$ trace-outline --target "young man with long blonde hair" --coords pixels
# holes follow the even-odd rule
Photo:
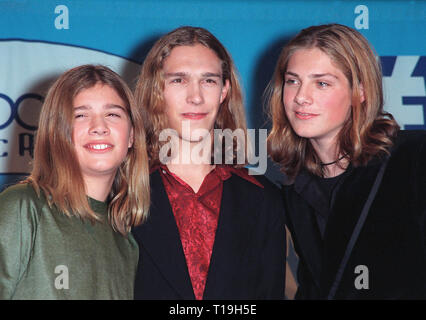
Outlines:
[[[298,273],[299,286],[296,299],[426,299],[426,184],[426,131],[402,131],[392,116],[383,110],[382,76],[379,63],[370,44],[358,31],[343,25],[331,24],[310,27],[300,31],[282,50],[271,82],[269,103],[273,125],[268,140],[269,154],[278,163],[291,182],[284,190],[288,226],[291,232],[299,258]]]
[[[222,130],[238,131],[244,141],[247,132],[241,91],[232,59],[221,43],[209,32],[203,28],[181,27],[165,35],[156,42],[144,61],[136,89],[136,99],[144,114],[150,160],[152,197],[151,213],[146,224],[132,230],[140,246],[140,257],[135,289],[135,298],[143,299],[279,299],[284,297],[285,256],[285,229],[283,223],[283,205],[277,188],[261,176],[252,176],[243,168],[246,162],[238,159],[238,153],[243,154],[246,160],[247,148],[238,144],[238,138],[228,145],[215,139],[214,132]]]

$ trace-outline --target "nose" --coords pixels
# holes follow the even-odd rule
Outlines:
[[[90,125],[89,133],[92,135],[105,135],[109,134],[109,129],[105,120],[104,117],[100,116],[96,116],[92,118]]]
[[[302,105],[307,105],[312,103],[312,100],[311,93],[307,85],[301,84],[298,89],[297,93],[294,99],[297,104]]]
[[[191,104],[197,105],[202,104],[204,100],[201,86],[199,83],[194,81],[195,82],[191,82],[188,86],[187,97],[187,102]]]

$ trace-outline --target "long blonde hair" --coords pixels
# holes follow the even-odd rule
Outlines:
[[[383,107],[382,76],[381,69],[374,52],[367,40],[357,31],[344,25],[334,24],[314,26],[302,30],[284,47],[279,57],[273,77],[267,89],[267,93],[270,119],[272,119],[272,128],[268,138],[268,153],[274,161],[280,164],[282,171],[292,180],[303,167],[315,174],[321,176],[323,172],[319,159],[307,138],[300,137],[293,130],[285,113],[283,103],[284,77],[289,60],[296,50],[318,48],[326,54],[346,76],[352,89],[352,95],[351,116],[339,133],[337,142],[340,152],[346,155],[354,166],[364,165],[374,157],[378,155],[387,153],[399,128],[391,114],[384,112]],[[361,90],[364,96],[364,100],[361,104]]]
[[[150,198],[148,161],[142,117],[138,108],[136,108],[132,93],[120,76],[105,66],[84,65],[72,69],[66,72],[59,77],[49,90],[41,110],[35,145],[33,167],[31,174],[24,182],[30,182],[39,194],[42,189],[50,206],[53,205],[69,216],[73,215],[94,222],[100,219],[90,207],[85,191],[85,185],[72,140],[73,122],[73,99],[81,91],[91,88],[100,83],[113,88],[124,102],[134,133],[134,141],[124,161],[117,171],[109,197],[109,221],[114,229],[124,235],[128,233],[132,225],[138,225],[146,219],[149,210]]]
[[[144,124],[147,136],[147,145],[151,167],[160,164],[159,155],[161,147],[165,142],[161,142],[159,138],[160,132],[167,127],[168,122],[165,112],[164,97],[163,99],[164,81],[162,71],[164,61],[170,54],[173,48],[177,46],[192,46],[200,44],[212,50],[222,62],[222,80],[224,84],[228,79],[230,86],[228,93],[221,105],[215,123],[215,129],[229,129],[233,131],[237,129],[243,129],[245,139],[247,136],[246,122],[241,89],[235,67],[231,57],[229,53],[215,36],[205,29],[196,27],[185,26],[176,29],[161,37],[153,46],[144,61],[138,80],[135,91],[135,96],[138,106],[142,108],[143,114]],[[234,161],[240,147],[234,141]],[[245,149],[245,159],[247,159],[247,147]]]

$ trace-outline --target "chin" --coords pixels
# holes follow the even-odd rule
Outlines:
[[[114,164],[98,164],[100,165],[90,166],[89,166],[85,168],[84,169],[85,172],[89,172],[93,175],[96,176],[111,175],[115,175],[116,172],[119,166],[120,165]]]
[[[316,132],[313,130],[304,129],[298,128],[293,128],[293,131],[300,137],[310,139],[310,138],[314,138],[318,136],[318,132]]]
[[[193,130],[190,134],[191,135],[186,134],[180,135],[180,139],[183,141],[193,143],[197,143],[205,141],[206,138],[212,138],[212,134],[206,129],[200,128],[201,132],[200,131],[198,135],[197,129]]]
[[[198,143],[202,143],[204,142],[208,140],[208,139],[206,140],[205,137],[200,137],[199,139],[189,138],[182,137],[181,140],[184,142],[194,144]]]

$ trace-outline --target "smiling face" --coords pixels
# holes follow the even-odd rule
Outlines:
[[[163,67],[165,112],[168,119],[169,127],[177,131],[180,138],[186,141],[197,142],[205,137],[191,137],[190,133],[197,129],[203,129],[212,132],[219,109],[227,94],[229,87],[229,81],[223,82],[221,61],[212,50],[200,44],[192,46],[178,46],[173,48],[169,56],[165,59]],[[185,120],[191,126],[188,132],[182,129],[182,124]]]
[[[349,118],[351,113],[351,107],[352,91],[348,80],[341,70],[333,64],[331,59],[324,52],[317,48],[310,49],[300,49],[295,52],[289,60],[285,75],[283,101],[287,117],[296,134],[302,137],[308,138],[314,145],[317,144],[329,146],[336,142],[336,138],[340,130]]]
[[[105,177],[113,179],[117,169],[125,159],[127,153],[133,142],[133,131],[125,104],[114,89],[106,85],[96,84],[95,86],[84,90],[78,93],[73,100],[74,117],[73,126],[73,142],[75,150],[77,156],[84,180],[95,177]]]

